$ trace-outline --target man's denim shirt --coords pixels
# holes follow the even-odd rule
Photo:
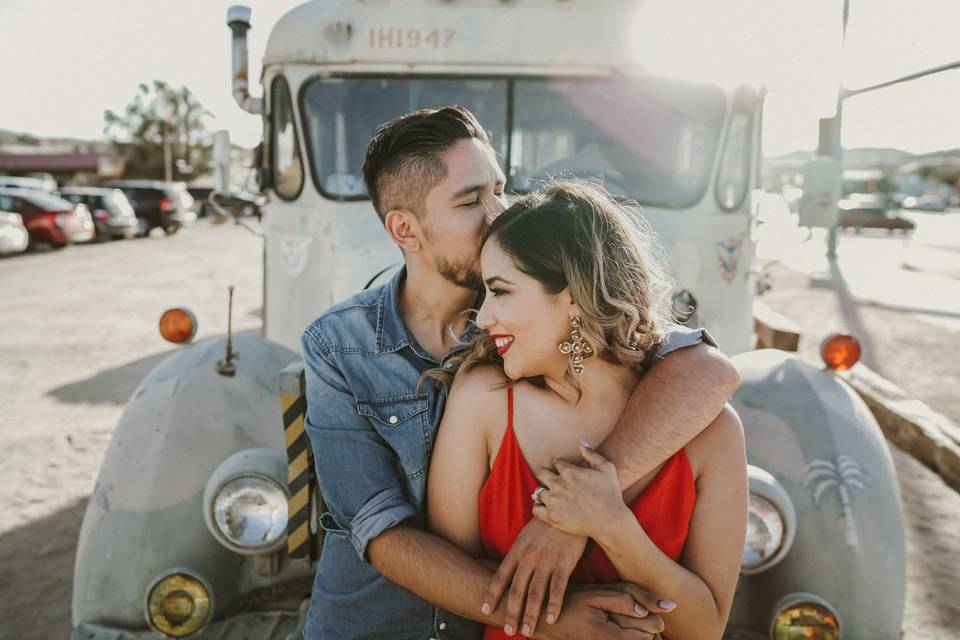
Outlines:
[[[416,385],[421,373],[440,364],[411,336],[399,313],[399,288],[406,271],[401,269],[386,285],[363,292],[325,312],[306,329],[302,341],[305,364],[307,404],[306,429],[314,453],[318,482],[328,510],[321,519],[326,533],[303,635],[308,639],[388,638],[409,640],[479,638],[481,627],[441,610],[384,578],[369,562],[366,546],[383,531],[404,521],[425,528],[427,468],[446,399],[446,390],[426,382],[417,394]],[[670,333],[659,354],[710,339],[704,331],[680,329]]]

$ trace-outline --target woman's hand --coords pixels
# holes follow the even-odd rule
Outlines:
[[[603,529],[621,521],[625,515],[633,516],[624,503],[615,466],[597,452],[581,444],[580,449],[586,466],[579,466],[560,459],[555,461],[556,472],[542,468],[536,475],[539,481],[548,490],[541,492],[541,500],[545,506],[534,505],[533,516],[567,533],[598,539]]]

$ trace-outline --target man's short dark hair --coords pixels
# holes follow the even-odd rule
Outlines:
[[[417,215],[421,214],[424,201],[429,190],[444,180],[447,174],[447,164],[438,156],[462,139],[476,139],[489,146],[490,140],[475,116],[463,106],[448,106],[437,109],[422,109],[395,119],[381,125],[368,146],[363,171],[366,186],[374,207],[382,221],[390,210],[398,208],[408,209]]]

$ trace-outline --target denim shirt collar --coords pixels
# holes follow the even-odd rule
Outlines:
[[[405,265],[394,275],[382,290],[378,301],[377,348],[378,353],[395,352],[408,346],[419,358],[438,365],[436,358],[423,349],[409,331],[400,313],[400,288],[407,274]]]
[[[407,274],[406,268],[404,265],[390,280],[382,290],[378,302],[377,345],[378,353],[396,352],[408,346],[417,356],[435,365],[440,364],[435,357],[421,347],[414,337],[409,331],[400,313],[400,288]],[[469,339],[476,329],[471,321],[460,337],[461,340]],[[483,301],[484,295],[481,291],[476,302],[477,308]]]

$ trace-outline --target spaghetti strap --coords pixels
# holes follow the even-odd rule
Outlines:
[[[513,428],[513,386],[507,387],[508,409],[508,416],[507,425],[510,430],[514,429]]]

